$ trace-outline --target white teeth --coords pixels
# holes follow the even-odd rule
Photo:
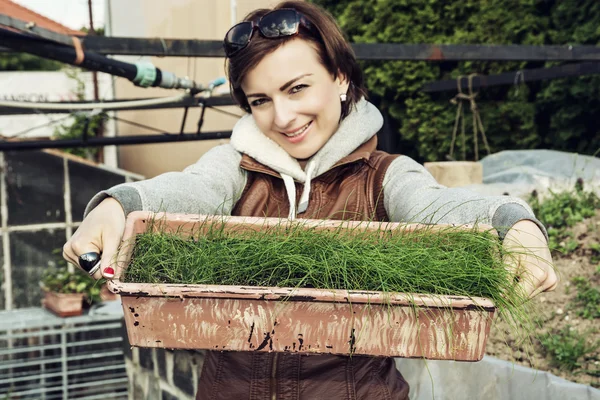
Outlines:
[[[299,130],[293,133],[286,133],[284,134],[288,137],[293,137],[297,136],[301,134],[309,127],[310,123],[310,122],[307,124]]]

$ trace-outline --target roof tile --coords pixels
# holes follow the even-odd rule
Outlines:
[[[85,34],[84,32],[71,29],[57,22],[39,14],[25,7],[10,0],[0,0],[0,13],[8,16],[17,19],[27,22],[34,22],[39,27],[59,33],[63,34],[80,36]]]

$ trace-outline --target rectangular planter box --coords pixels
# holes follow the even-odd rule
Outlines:
[[[110,290],[121,295],[129,341],[132,346],[170,348],[251,351],[326,353],[345,355],[355,354],[469,361],[476,361],[482,359],[495,308],[489,299],[359,291],[205,285],[126,283],[120,281],[120,275],[130,260],[135,234],[146,232],[150,222],[168,232],[199,231],[205,221],[223,221],[227,229],[257,229],[266,225],[276,226],[287,223],[278,219],[241,217],[213,217],[194,215],[136,212],[129,214],[115,278],[109,284]],[[344,227],[383,231],[418,229],[419,225],[407,225],[394,223],[354,222],[312,220],[302,220],[302,224],[320,229],[338,229],[340,225]],[[482,230],[491,228],[482,226]]]

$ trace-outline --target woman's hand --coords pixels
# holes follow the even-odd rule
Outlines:
[[[551,255],[545,236],[538,226],[534,222],[527,220],[523,220],[516,223],[507,233],[504,239],[503,244],[504,249],[509,253],[505,261],[509,269],[515,274],[515,280],[529,298],[533,297],[542,292],[554,290],[558,283],[558,279],[553,267]]]
[[[100,268],[93,274],[93,278],[98,279],[103,277],[109,279],[113,278],[115,272],[112,267],[105,270],[112,262],[116,254],[124,233],[126,216],[120,203],[116,200],[109,197],[103,201],[89,213],[72,237],[67,241],[63,247],[63,257],[70,263],[81,268],[78,261],[80,255],[90,252],[102,253]]]

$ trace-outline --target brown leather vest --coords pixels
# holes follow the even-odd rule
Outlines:
[[[270,400],[317,400],[408,400],[408,385],[396,368],[393,358],[356,356],[350,357],[331,355],[311,355],[294,353],[232,352],[207,351],[196,399],[224,400],[229,399]],[[387,220],[383,202],[383,179],[388,166],[396,156],[375,150],[377,142],[374,137],[337,163],[327,172],[312,180],[308,209],[297,218],[348,220]],[[287,193],[281,175],[244,154],[240,166],[249,172],[246,187],[232,214],[238,216],[280,217],[287,218],[289,210]],[[297,184],[297,202],[303,188],[301,184]]]
[[[367,220],[386,221],[387,217],[383,202],[383,180],[388,166],[397,157],[380,151],[375,151],[377,143],[376,136],[339,161],[328,171],[312,180],[308,209],[296,216],[300,219]],[[232,215],[287,218],[289,211],[288,197],[283,181],[278,173],[244,154],[240,166],[248,172],[248,181],[240,199],[232,211]],[[304,186],[296,182],[296,204],[298,202]]]

